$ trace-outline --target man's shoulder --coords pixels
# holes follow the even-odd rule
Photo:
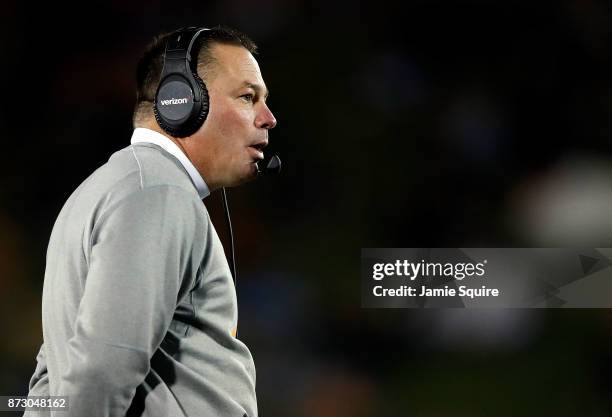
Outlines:
[[[141,188],[165,185],[181,188],[197,196],[197,191],[191,181],[187,172],[178,159],[157,145],[149,143],[139,143],[123,149],[117,153],[117,159],[127,161],[127,165],[132,164],[132,168],[138,170],[140,184]],[[114,154],[109,161],[110,164],[113,159]]]
[[[91,215],[130,197],[135,194],[141,194],[143,190],[162,193],[171,190],[175,190],[187,200],[199,199],[197,191],[191,182],[187,174],[180,166],[178,161],[174,162],[171,156],[167,155],[154,145],[145,144],[141,145],[131,145],[119,150],[112,154],[108,161],[97,169],[76,188],[65,204],[65,208],[71,207],[78,212],[85,212]]]
[[[146,188],[164,186],[180,188],[197,196],[197,191],[191,182],[187,174],[176,159],[159,147],[153,144],[143,143],[144,144],[130,145],[125,147],[112,154],[108,161],[94,172],[83,182],[82,186],[89,187],[103,193],[112,191],[130,193]]]

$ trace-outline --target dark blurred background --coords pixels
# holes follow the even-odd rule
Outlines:
[[[25,395],[42,337],[40,308],[46,247],[55,218],[74,188],[115,151],[129,144],[135,89],[135,66],[142,50],[156,33],[187,25],[231,25],[247,33],[260,45],[258,60],[271,93],[268,103],[279,121],[270,141],[285,163],[282,176],[231,190],[230,199],[237,244],[240,337],[250,348],[256,361],[260,415],[309,417],[414,416],[424,417],[535,416],[612,416],[612,313],[606,310],[369,310],[360,308],[360,247],[517,247],[612,246],[612,4],[598,0],[532,1],[409,1],[402,3],[286,0],[202,2],[120,1],[77,3],[73,7],[8,0],[1,4],[1,44],[0,155],[0,395]],[[219,195],[214,194],[205,201],[224,239]]]

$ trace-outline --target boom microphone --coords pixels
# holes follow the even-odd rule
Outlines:
[[[256,164],[258,176],[263,175],[279,175],[281,168],[281,161],[278,155],[274,154],[268,158],[264,158],[264,159]],[[260,162],[262,165],[264,169],[260,168]]]

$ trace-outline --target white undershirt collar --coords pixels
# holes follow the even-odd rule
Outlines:
[[[203,199],[210,194],[210,190],[202,177],[193,164],[179,147],[171,140],[162,134],[147,128],[135,128],[131,140],[131,144],[140,143],[151,143],[159,146],[177,158],[186,170],[194,183],[198,192],[200,199]]]

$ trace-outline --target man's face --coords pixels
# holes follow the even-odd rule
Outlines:
[[[262,148],[268,144],[268,130],[276,126],[276,120],[266,104],[267,90],[257,62],[248,50],[242,47],[230,45],[213,44],[211,50],[216,61],[212,75],[205,80],[209,94],[210,106],[206,121],[194,136],[190,149],[191,156],[210,188],[214,189],[220,187],[237,185],[255,177],[257,172],[256,162],[263,158]]]

